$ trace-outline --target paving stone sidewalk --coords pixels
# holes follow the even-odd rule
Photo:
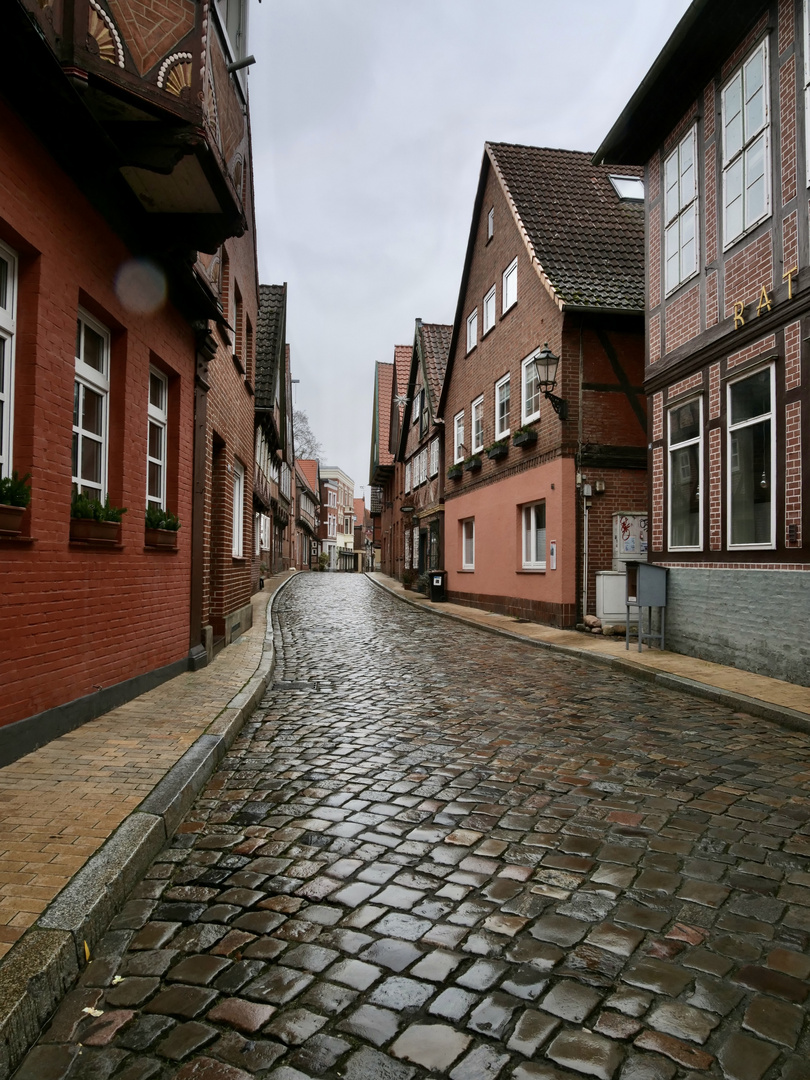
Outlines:
[[[154,860],[15,1080],[411,1080],[446,1077],[452,1080],[698,1080],[807,1080],[810,1075],[810,746],[806,737],[736,710],[641,682],[613,670],[429,617],[359,576],[314,574],[298,576],[278,599],[276,682],[167,846]]]
[[[266,587],[253,598],[254,626],[203,670],[185,673],[59,738],[0,770],[0,958],[6,954],[64,887],[211,724],[252,675],[260,661],[265,639],[267,602],[277,588],[291,575],[287,573],[266,580]]]

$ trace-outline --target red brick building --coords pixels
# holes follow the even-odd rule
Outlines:
[[[404,494],[404,465],[395,456],[402,424],[405,400],[405,389],[412,351],[411,346],[395,346],[393,363],[378,362],[375,367],[372,426],[370,471],[369,475],[371,486],[370,510],[374,530],[375,564],[384,573],[401,579],[404,568],[404,525],[400,510]]]
[[[644,165],[647,208],[647,340],[645,384],[650,414],[650,560],[668,568],[667,647],[806,685],[810,682],[807,612],[810,606],[810,560],[806,543],[808,516],[806,448],[810,442],[807,345],[810,298],[808,187],[810,180],[810,13],[799,0],[693,3],[594,158],[621,168]]]
[[[31,500],[19,529],[0,535],[4,593],[0,613],[0,724],[10,725],[0,738],[0,760],[7,760],[205,659],[206,626],[232,633],[249,596],[249,572],[234,555],[233,463],[252,473],[253,452],[251,366],[255,304],[249,143],[241,75],[230,75],[225,67],[242,54],[213,9],[169,2],[160,40],[147,39],[128,2],[116,4],[117,18],[102,3],[12,1],[3,8],[4,39],[12,43],[0,72],[0,428],[0,475],[31,473]],[[127,509],[111,540],[84,539],[70,509],[73,492]],[[176,546],[157,546],[145,527],[146,507],[180,517]],[[250,544],[250,504],[238,520]]]
[[[612,568],[612,520],[615,513],[644,515],[646,508],[646,418],[641,384],[643,368],[643,209],[639,169],[624,169],[624,179],[591,164],[586,154],[503,144],[486,144],[438,414],[445,428],[445,563],[451,600],[561,626],[573,626],[596,606],[596,572]],[[560,416],[536,381],[534,362],[546,343],[560,361],[553,397],[564,401]]]
[[[449,325],[423,323],[417,318],[405,393],[406,402],[395,457],[403,466],[403,505],[413,509],[402,522],[404,545],[404,568],[418,579],[429,571],[444,568],[444,428],[437,418],[453,328]]]
[[[300,570],[317,569],[320,546],[317,538],[320,518],[320,507],[318,494],[320,489],[319,464],[316,459],[295,459],[295,527],[296,533],[295,556],[295,567]]]

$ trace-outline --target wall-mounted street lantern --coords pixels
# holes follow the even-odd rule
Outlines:
[[[408,505],[404,505],[399,508],[401,513],[410,515],[414,513],[414,506]]]
[[[553,354],[546,343],[543,348],[534,357],[532,362],[537,382],[540,390],[551,404],[555,412],[561,420],[567,420],[568,414],[567,401],[557,396],[552,393],[557,381],[557,371],[560,358]]]

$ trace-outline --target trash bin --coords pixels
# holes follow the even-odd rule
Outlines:
[[[446,601],[446,571],[432,571],[429,573],[430,581],[430,598],[431,602],[442,602]]]

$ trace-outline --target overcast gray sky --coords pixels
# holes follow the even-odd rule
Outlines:
[[[393,360],[394,345],[413,342],[415,319],[450,323],[453,319],[485,140],[590,151],[599,145],[688,6],[688,0],[510,0],[306,0],[250,0],[250,48],[258,63],[249,70],[260,276],[262,284],[288,282],[287,331],[297,407],[304,408],[324,449],[324,464],[340,466],[367,495],[374,363]]]

